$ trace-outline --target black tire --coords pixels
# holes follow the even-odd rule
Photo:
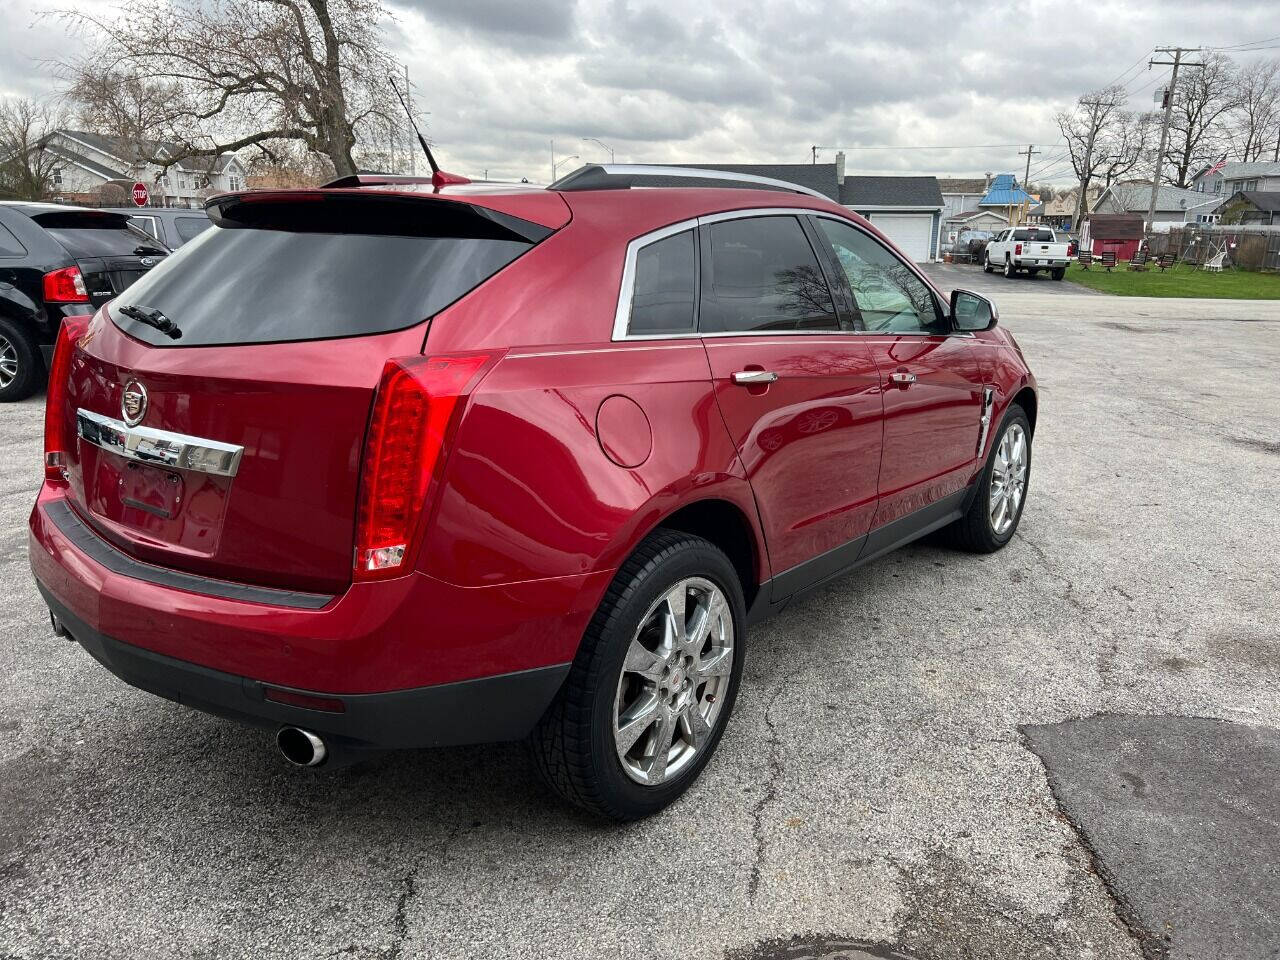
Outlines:
[[[1051,271],[1052,280],[1057,281],[1061,281],[1065,278],[1066,268],[1056,268]]]
[[[990,262],[989,253],[984,253],[984,261],[983,268],[985,273],[992,273],[994,269]]]
[[[1009,407],[998,429],[993,435],[986,464],[976,483],[976,489],[968,509],[963,517],[944,529],[944,539],[953,546],[974,553],[992,553],[1004,547],[1013,537],[1017,529],[1026,501],[1031,476],[1032,456],[1032,434],[1027,414],[1020,405],[1014,404]],[[996,532],[990,514],[990,501],[992,477],[1001,442],[1014,424],[1021,428],[1026,439],[1026,461],[1025,480],[1012,523],[1007,530]]]
[[[5,367],[0,373],[0,403],[20,401],[35,393],[44,383],[45,369],[39,348],[29,334],[20,326],[5,318],[0,318],[0,363]]]
[[[734,566],[722,551],[702,538],[674,530],[658,529],[645,539],[617,573],[587,629],[564,686],[531,736],[531,750],[535,767],[549,786],[568,802],[601,817],[621,821],[640,819],[664,809],[688,788],[711,757],[730,718],[740,679],[744,656],[745,610],[742,587]],[[733,661],[725,693],[709,737],[682,770],[657,786],[638,783],[626,774],[615,747],[614,722],[619,679],[629,646],[653,605],[674,585],[686,577],[702,577],[719,587],[728,603],[734,630]]]
[[[1010,257],[1006,257],[1003,270],[1003,274],[1006,279],[1014,279],[1016,275],[1016,270]]]

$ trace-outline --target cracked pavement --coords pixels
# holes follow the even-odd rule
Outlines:
[[[1203,717],[1266,730],[1280,728],[1280,574],[1276,478],[1280,447],[1280,304],[1062,296],[1028,283],[999,298],[1002,322],[1017,335],[1041,382],[1042,398],[1028,504],[1018,538],[1000,554],[976,558],[925,544],[903,550],[807,597],[748,636],[746,671],[735,714],[719,750],[697,785],[665,815],[623,827],[594,823],[561,806],[537,784],[519,744],[388,755],[324,776],[286,769],[264,733],[202,715],[121,685],[77,646],[53,638],[26,564],[25,520],[40,472],[42,400],[0,408],[0,622],[0,732],[0,956],[18,958],[430,958],[523,957],[747,958],[840,956],[917,958],[1140,958],[1148,947],[1127,926],[1094,858],[1136,903],[1182,887],[1186,878],[1132,888],[1107,831],[1142,849],[1171,851],[1166,869],[1181,869],[1179,829],[1204,820],[1111,815],[1124,800],[1107,778],[1046,751],[1052,777],[1022,731],[1100,714],[1141,718],[1158,733],[1165,717]],[[1220,816],[1258,816],[1222,797]],[[1176,956],[1189,914],[1166,942]],[[1200,955],[1252,956],[1229,945]]]

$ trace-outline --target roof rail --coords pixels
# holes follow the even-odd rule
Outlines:
[[[591,190],[626,189],[645,185],[636,181],[648,178],[661,178],[679,180],[721,180],[753,188],[762,188],[800,193],[830,202],[831,198],[815,190],[791,182],[749,174],[713,169],[635,164],[587,164],[553,182],[547,189],[567,192]]]

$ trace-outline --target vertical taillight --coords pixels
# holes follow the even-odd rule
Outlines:
[[[1020,242],[1015,245],[1015,252],[1014,250],[1015,255],[1021,255],[1023,250],[1023,246]]]
[[[356,531],[355,580],[366,580],[403,574],[409,569],[428,508],[432,484],[468,392],[490,361],[489,355],[469,354],[450,356],[398,358],[386,362],[376,394],[361,472]]]
[[[73,266],[46,273],[43,277],[43,295],[46,303],[89,303],[90,299],[82,274],[78,267]]]
[[[45,479],[64,481],[68,454],[74,442],[74,432],[71,415],[67,408],[70,368],[76,342],[85,332],[91,319],[89,315],[64,316],[60,327],[49,372],[46,399],[44,446],[45,450]]]

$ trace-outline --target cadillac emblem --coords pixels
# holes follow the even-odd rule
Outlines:
[[[128,426],[135,426],[143,420],[146,414],[148,406],[148,395],[142,384],[135,380],[130,380],[125,386],[121,399],[121,407],[123,419]]]

